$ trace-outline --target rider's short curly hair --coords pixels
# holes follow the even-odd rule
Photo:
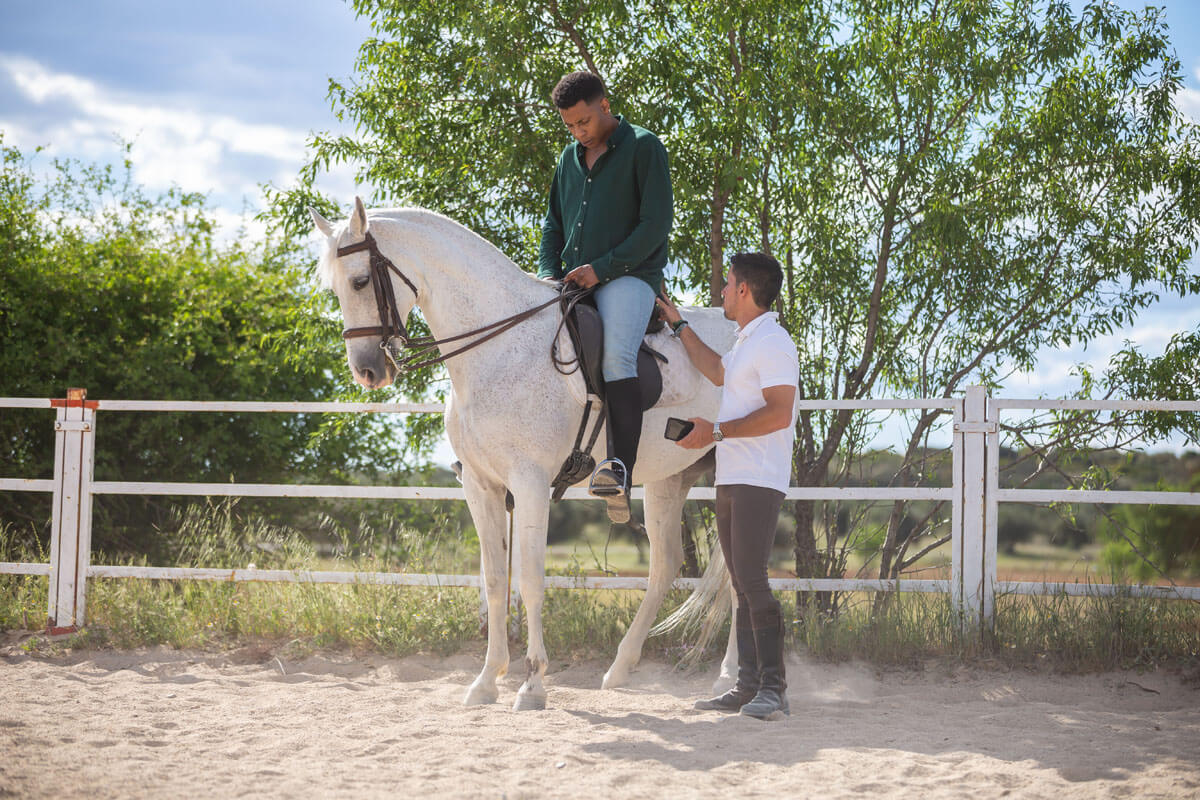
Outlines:
[[[782,269],[778,261],[770,255],[760,252],[736,253],[731,259],[729,271],[737,274],[738,281],[747,285],[757,306],[764,309],[769,309],[773,306],[781,291],[783,278]]]
[[[564,76],[558,81],[551,94],[551,98],[557,108],[562,109],[567,109],[571,108],[581,101],[591,103],[606,96],[606,88],[601,78],[588,71],[575,71]]]

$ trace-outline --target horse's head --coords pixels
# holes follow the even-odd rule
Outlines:
[[[355,380],[370,389],[386,387],[394,380],[397,370],[385,347],[391,337],[407,337],[403,324],[416,303],[416,293],[406,278],[394,280],[395,275],[377,259],[373,267],[372,260],[376,253],[363,202],[357,196],[354,209],[347,223],[336,227],[313,209],[309,209],[316,228],[326,237],[328,249],[321,263],[320,274],[323,283],[337,295],[344,319],[347,356]]]

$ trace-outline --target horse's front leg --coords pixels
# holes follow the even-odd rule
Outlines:
[[[650,556],[648,586],[644,599],[619,646],[616,658],[604,677],[602,685],[605,689],[623,686],[627,681],[631,670],[640,659],[645,639],[654,621],[663,600],[678,573],[684,558],[681,537],[681,516],[687,490],[679,475],[646,485],[644,504],[647,532],[650,542]]]
[[[542,681],[548,665],[548,658],[544,644],[542,618],[549,501],[549,478],[539,466],[524,464],[517,468],[510,482],[515,501],[514,522],[519,549],[513,556],[520,558],[519,586],[528,621],[528,645],[526,659],[527,677],[520,689],[514,706],[515,710],[540,710],[546,707],[546,691]]]
[[[464,705],[475,705],[495,702],[498,697],[497,679],[508,671],[509,656],[506,626],[507,604],[507,568],[504,487],[484,485],[469,467],[464,467],[463,484],[468,505],[477,530],[480,545],[483,585],[487,600],[487,617],[488,649],[483,669],[469,689],[464,699]]]

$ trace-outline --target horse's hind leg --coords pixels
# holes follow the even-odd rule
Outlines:
[[[511,481],[515,501],[514,518],[520,550],[513,555],[520,559],[519,586],[528,621],[528,646],[526,660],[527,677],[520,689],[514,705],[515,710],[540,710],[546,707],[546,692],[542,681],[548,665],[548,658],[544,643],[542,614],[544,597],[545,564],[549,505],[548,486],[551,478],[530,464],[516,471],[520,474]]]
[[[687,491],[691,484],[680,474],[645,486],[644,505],[647,531],[650,542],[650,557],[648,587],[642,603],[619,646],[617,656],[603,680],[603,688],[614,688],[626,684],[631,669],[639,661],[644,642],[665,596],[676,576],[684,558],[681,536],[681,515]]]
[[[730,592],[732,600],[731,606],[730,629],[726,650],[721,665],[718,677],[714,682],[712,690],[715,695],[720,695],[733,688],[736,682],[738,666],[738,652],[736,636],[737,600],[736,594]]]
[[[506,625],[507,605],[507,564],[504,495],[504,487],[483,486],[469,468],[465,471],[463,481],[467,502],[478,532],[480,546],[483,580],[487,599],[488,631],[488,649],[483,669],[466,694],[464,704],[475,705],[495,702],[498,696],[497,679],[507,672],[509,657]]]

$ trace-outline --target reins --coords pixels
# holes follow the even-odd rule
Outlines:
[[[363,241],[337,249],[336,254],[340,257],[367,250],[370,258],[370,278],[376,298],[380,321],[379,326],[350,328],[343,330],[343,339],[371,336],[381,336],[380,346],[400,371],[420,369],[440,363],[474,348],[507,331],[552,305],[560,304],[560,316],[551,344],[551,361],[560,374],[569,375],[582,368],[580,353],[572,359],[559,358],[558,341],[576,305],[593,292],[593,288],[581,288],[564,284],[556,297],[526,310],[473,330],[441,339],[430,336],[415,338],[409,336],[397,302],[389,272],[394,272],[412,290],[415,303],[419,295],[415,284],[380,251],[372,234],[367,232]],[[590,454],[602,429],[604,401],[589,388],[585,408],[572,451],[551,484],[553,501],[559,500],[568,486],[585,478],[594,469],[594,461]],[[430,352],[448,344],[472,338],[477,337],[455,350],[427,358]],[[594,406],[598,413],[586,449],[581,449]],[[392,343],[394,339],[400,339],[402,347],[415,351],[403,356]],[[509,592],[511,588],[511,561]]]
[[[579,368],[579,359],[561,359],[558,355],[557,341],[569,313],[579,301],[592,292],[591,288],[563,287],[559,295],[534,307],[476,329],[441,339],[436,339],[430,336],[413,338],[409,336],[400,312],[389,273],[393,272],[412,290],[415,302],[418,293],[415,284],[380,251],[372,234],[367,232],[363,241],[336,249],[338,258],[366,250],[370,260],[370,278],[375,295],[380,318],[380,325],[345,329],[342,334],[344,339],[372,336],[381,336],[380,346],[399,370],[415,370],[441,363],[476,347],[505,332],[554,304],[561,304],[562,312],[551,346],[552,361],[560,373],[570,374]],[[480,336],[455,350],[430,358],[426,357],[430,352],[448,344],[464,340],[474,336]],[[403,356],[391,342],[398,337],[404,348],[415,351]]]

